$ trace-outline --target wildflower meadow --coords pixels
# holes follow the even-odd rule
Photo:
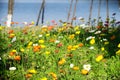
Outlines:
[[[40,26],[42,27],[36,26],[13,27],[9,28],[4,26],[0,26],[0,76],[0,80],[119,80],[120,78],[120,47],[120,28],[118,27],[109,27],[98,25],[97,27],[89,28],[84,28],[79,25],[72,26],[70,27],[65,23],[60,26],[56,25],[54,25]]]

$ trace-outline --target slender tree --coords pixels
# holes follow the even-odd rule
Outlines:
[[[71,0],[70,5],[70,6],[67,18],[67,23],[69,21],[70,15],[72,8],[73,0]]]
[[[93,0],[91,0],[90,10],[88,22],[89,24],[88,23],[89,27],[91,25],[91,21],[92,11],[93,4]]]
[[[106,8],[107,6],[106,18],[109,19],[109,7],[108,0],[106,0]]]
[[[9,0],[8,5],[8,9],[7,22],[7,27],[11,27],[12,18],[13,14],[13,12],[14,0]]]
[[[45,1],[43,6],[42,13],[42,19],[41,23],[43,24],[44,22],[44,18],[45,6]]]
[[[118,0],[118,5],[120,10],[120,0]]]
[[[99,24],[100,15],[101,5],[101,0],[99,0],[98,12],[98,17],[97,24]]]
[[[73,24],[73,18],[75,17],[76,9],[77,4],[78,0],[76,0],[74,7],[74,11],[73,12],[71,24]]]
[[[42,11],[44,13],[44,10],[43,10],[44,9],[45,0],[43,0],[39,11],[39,14],[38,14],[37,22],[36,22],[36,26],[38,26],[39,23],[40,16]],[[43,16],[45,16],[43,15]],[[44,17],[43,18],[44,18]]]

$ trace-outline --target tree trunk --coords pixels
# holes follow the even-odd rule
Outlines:
[[[43,1],[40,8],[37,20],[36,25],[37,26],[38,26],[40,17],[42,10],[44,11],[43,8],[44,10],[44,6],[45,0],[43,0]]]
[[[76,0],[74,7],[74,11],[73,12],[71,24],[73,24],[73,21],[75,17],[76,19],[75,12],[76,14],[76,9],[78,0]]]
[[[99,0],[98,12],[98,19],[97,24],[99,24],[100,15],[101,5],[101,0]]]
[[[108,0],[106,0],[106,1],[107,13],[106,11],[107,15],[106,13],[107,19],[109,19],[109,7]]]
[[[13,12],[14,0],[9,0],[8,5],[8,9],[7,22],[7,27],[11,27],[12,18],[13,14]]]
[[[44,3],[42,13],[42,19],[41,23],[43,24],[44,23],[44,19],[45,7],[45,0]]]
[[[67,19],[67,22],[69,22],[70,15],[72,8],[73,0],[71,0],[70,6]]]
[[[90,11],[89,16],[88,25],[91,26],[91,22],[92,10],[93,4],[93,0],[91,0]]]

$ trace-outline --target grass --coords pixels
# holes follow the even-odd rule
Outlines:
[[[28,27],[18,28],[20,27],[9,28],[1,26],[0,33],[0,49],[1,53],[0,54],[1,58],[0,63],[0,79],[11,80],[118,80],[120,79],[119,74],[120,76],[120,56],[119,58],[120,52],[116,52],[120,50],[119,43],[120,45],[120,36],[119,32],[120,32],[119,28],[112,29],[114,28],[105,29],[104,27],[100,29],[95,28],[93,32],[92,33],[90,29],[82,29],[81,27],[77,26],[76,26],[72,28],[67,28],[64,26],[56,28],[49,29],[46,27]],[[89,67],[85,68],[82,67],[85,65],[90,65]],[[13,67],[17,69],[9,69]],[[74,65],[75,66],[70,66],[70,65]],[[89,70],[86,69],[90,68]],[[89,37],[92,36],[91,38]]]

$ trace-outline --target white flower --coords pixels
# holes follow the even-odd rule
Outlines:
[[[100,31],[96,31],[95,34],[100,34],[102,32]]]
[[[38,46],[38,44],[33,44],[33,46]]]
[[[16,70],[16,67],[9,67],[9,70],[14,71],[12,70]]]
[[[27,25],[28,23],[27,22],[23,22],[23,24]]]
[[[74,66],[74,64],[70,64],[70,68],[73,68]]]
[[[89,49],[93,50],[94,48],[92,45]]]
[[[103,39],[103,41],[107,41],[107,39]]]
[[[85,64],[84,66],[83,64],[83,69],[87,70],[88,72],[91,68],[91,65],[89,64]]]
[[[84,18],[83,17],[79,17],[78,20],[84,20]]]
[[[88,25],[82,24],[79,26],[84,29],[85,28],[90,27]]]
[[[40,34],[39,37],[42,37],[44,35]]]
[[[12,43],[16,41],[16,35],[11,41]]]
[[[55,43],[60,43],[60,41],[58,40],[56,40]]]
[[[2,60],[1,56],[0,59],[1,60]]]
[[[57,37],[60,39],[64,37],[62,36]]]
[[[48,25],[43,25],[42,28],[46,28],[47,26]]]
[[[91,40],[89,39],[96,38],[94,36],[90,36],[86,38],[86,41]]]
[[[95,32],[95,30],[90,30],[92,31],[88,31],[91,33]]]

